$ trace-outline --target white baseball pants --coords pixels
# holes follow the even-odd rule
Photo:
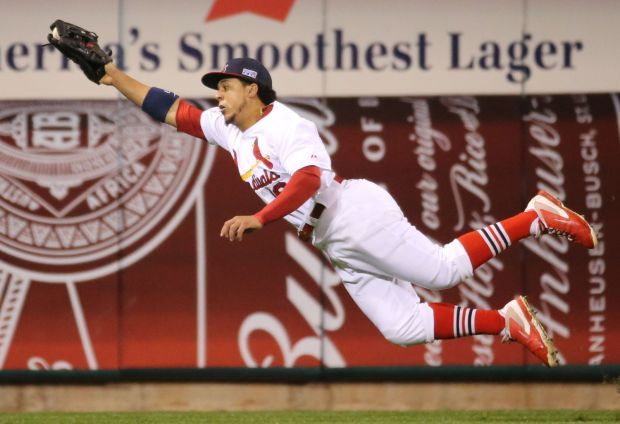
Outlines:
[[[471,262],[461,243],[455,240],[443,247],[435,244],[408,222],[397,203],[387,191],[368,180],[344,180],[337,202],[324,211],[315,228],[312,243],[326,254],[343,280],[344,286],[359,307],[389,341],[401,345],[409,345],[434,341],[434,325],[432,309],[420,299],[411,284],[434,290],[440,290],[452,287],[473,273]]]

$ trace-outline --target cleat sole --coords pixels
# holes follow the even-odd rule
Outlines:
[[[548,367],[555,367],[558,365],[557,354],[557,350],[552,339],[548,336],[544,328],[536,316],[536,313],[531,307],[525,296],[519,296],[519,301],[521,301],[525,307],[532,318],[532,324],[540,334],[543,342],[547,350]]]

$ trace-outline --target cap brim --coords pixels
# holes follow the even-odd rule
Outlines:
[[[237,78],[241,79],[245,81],[257,83],[257,82],[246,77],[240,74],[233,73],[215,72],[211,72],[204,75],[201,80],[204,85],[215,90],[219,89],[218,88],[218,84],[222,79],[231,78]]]

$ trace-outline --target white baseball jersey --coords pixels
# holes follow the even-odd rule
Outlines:
[[[219,145],[230,153],[237,166],[241,177],[265,203],[269,203],[276,198],[297,170],[312,165],[321,168],[321,188],[326,187],[331,183],[335,175],[331,170],[331,161],[314,123],[302,117],[278,101],[273,103],[272,109],[250,128],[243,132],[233,124],[227,125],[219,108],[215,107],[204,111],[201,116],[201,127],[208,141]],[[310,198],[299,208],[284,218],[297,228],[301,227],[314,204],[314,198]]]

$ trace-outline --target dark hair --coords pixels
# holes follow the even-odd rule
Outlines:
[[[268,105],[272,103],[277,100],[277,96],[276,91],[271,88],[266,87],[255,82],[251,82],[240,78],[239,79],[244,85],[257,84],[258,88],[257,95],[264,105]]]
[[[259,85],[258,94],[259,99],[266,105],[268,105],[272,103],[277,100],[277,95],[275,91],[271,88],[269,88]]]

